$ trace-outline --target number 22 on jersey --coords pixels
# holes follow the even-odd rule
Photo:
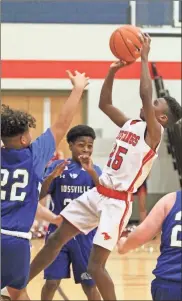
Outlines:
[[[115,144],[111,153],[110,152],[109,160],[107,164],[107,166],[113,168],[111,169],[117,170],[121,167],[123,160],[123,155],[126,155],[128,151],[127,149],[121,146],[117,146],[117,144]]]
[[[22,189],[26,187],[28,185],[29,175],[26,169],[18,169],[13,172],[12,179],[16,179],[18,180],[20,176],[22,180],[23,181],[17,181],[14,183],[12,185],[10,189],[10,197],[9,201],[24,201],[26,194],[26,192],[20,192],[18,195],[17,190],[18,189]],[[3,190],[3,187],[6,186],[11,179],[9,178],[11,177],[9,171],[6,169],[1,169],[1,199],[2,201],[6,199],[6,190]]]

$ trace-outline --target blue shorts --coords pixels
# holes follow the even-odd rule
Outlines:
[[[74,238],[69,241],[63,248],[55,260],[44,272],[44,279],[49,280],[54,280],[65,279],[70,278],[70,266],[72,263],[72,267],[75,283],[83,283],[89,286],[94,286],[95,284],[91,277],[87,272],[88,262],[92,246],[93,238],[92,232],[87,235],[79,234]]]
[[[178,282],[164,280],[157,278],[152,281],[151,289],[152,297],[152,299],[155,301],[169,301],[171,300],[178,301],[176,300],[181,301],[182,299],[182,283]]]
[[[28,240],[11,236],[1,234],[1,289],[7,286],[17,289],[22,289],[27,286],[29,276],[30,262],[30,245]]]

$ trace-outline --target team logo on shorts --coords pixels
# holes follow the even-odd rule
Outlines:
[[[90,276],[91,275],[86,272],[81,274],[81,279],[84,280],[92,280],[92,277]]]
[[[102,232],[102,235],[104,235],[104,240],[107,240],[111,239],[111,235],[110,237],[109,234],[106,232]]]

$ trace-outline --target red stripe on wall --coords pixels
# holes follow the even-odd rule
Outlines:
[[[24,78],[29,79],[33,78],[40,79],[57,79],[61,78],[64,79],[68,77],[65,70],[69,69],[73,71],[77,70],[81,72],[86,72],[90,78],[98,79],[102,79],[106,76],[109,66],[112,62],[104,61],[47,61],[25,60],[2,60],[2,78]],[[159,73],[164,79],[179,80],[181,79],[181,62],[157,62],[156,65]],[[129,66],[122,69],[117,73],[116,78],[121,79],[140,79],[140,62],[136,62],[135,64]]]

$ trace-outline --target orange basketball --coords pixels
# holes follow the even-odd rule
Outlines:
[[[125,25],[121,27],[114,31],[110,38],[110,48],[114,56],[121,60],[128,62],[130,62],[134,61],[140,57],[142,44],[143,36],[140,28],[130,25]]]

